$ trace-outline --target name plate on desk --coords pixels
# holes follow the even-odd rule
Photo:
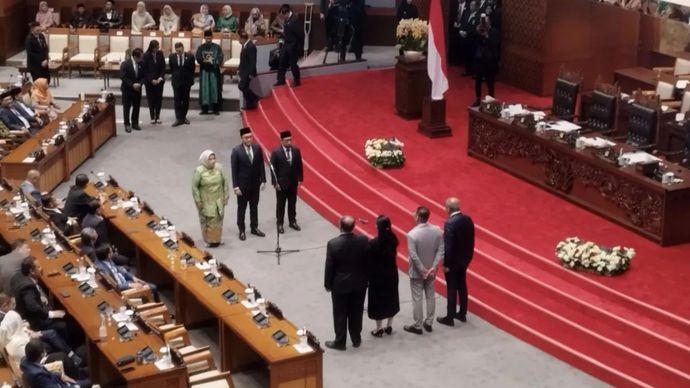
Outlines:
[[[122,36],[124,35],[123,31],[116,31],[116,35],[118,36]]]
[[[261,328],[264,328],[269,326],[269,324],[268,317],[263,314],[260,312],[252,316],[252,320]]]
[[[222,294],[223,298],[228,302],[232,304],[235,303],[239,302],[239,298],[237,294],[232,291],[228,289]]]

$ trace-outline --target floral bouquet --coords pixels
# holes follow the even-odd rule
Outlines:
[[[396,138],[385,139],[381,138],[375,138],[373,139],[368,139],[365,144],[365,155],[371,165],[377,168],[388,168],[399,167],[404,164],[405,158],[403,151],[404,144]]]
[[[556,250],[556,254],[564,267],[572,269],[578,269],[596,273],[602,275],[611,276],[620,274],[624,272],[629,268],[631,260],[635,255],[635,250],[631,248],[617,246],[611,249],[603,248],[590,241],[583,241],[576,237],[570,237],[558,243]]]
[[[399,22],[396,31],[396,36],[398,44],[403,51],[426,51],[428,32],[428,22],[416,18],[414,19],[404,19]]]

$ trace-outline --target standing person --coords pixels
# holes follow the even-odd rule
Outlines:
[[[44,78],[49,82],[50,80],[48,46],[42,28],[39,23],[33,21],[30,25],[30,32],[25,41],[25,47],[27,58],[27,67],[33,81]]]
[[[396,262],[397,248],[399,243],[397,238],[392,231],[390,218],[382,215],[376,219],[377,236],[369,241],[371,252],[369,278],[368,301],[368,317],[376,322],[376,329],[370,332],[374,337],[382,337],[384,333],[389,335],[393,333],[392,326],[393,318],[400,310],[398,288],[398,271]],[[383,319],[388,319],[385,329],[383,325]]]
[[[301,85],[300,70],[297,62],[304,45],[304,31],[298,20],[298,16],[292,12],[289,5],[283,3],[279,10],[279,17],[283,18],[284,22],[283,38],[284,42],[280,57],[280,64],[278,69],[276,86],[285,85],[285,77],[288,67],[291,69],[293,80],[292,86],[297,86]]]
[[[474,61],[474,54],[476,46],[476,35],[477,27],[479,23],[480,15],[478,11],[479,6],[477,0],[472,0],[469,4],[469,11],[465,10],[466,17],[463,15],[459,29],[461,53],[462,60],[465,66],[464,76],[470,76],[474,75],[473,63]]]
[[[238,88],[242,92],[244,100],[244,108],[242,109],[249,110],[256,109],[259,97],[251,90],[250,85],[251,80],[257,75],[256,65],[257,57],[257,50],[255,45],[252,40],[249,39],[248,34],[244,31],[240,31],[239,36],[239,40],[242,47],[238,72],[239,78]]]
[[[301,155],[301,151],[292,145],[292,135],[290,131],[284,131],[280,132],[281,144],[272,151],[270,161],[273,174],[271,174],[272,184],[276,190],[277,203],[276,206],[276,216],[278,232],[284,233],[283,222],[284,224],[285,205],[287,201],[289,227],[297,231],[301,230],[296,220],[296,209],[297,191],[303,180],[303,167]]]
[[[142,50],[136,47],[132,52],[131,58],[123,62],[120,66],[121,80],[121,87],[124,117],[125,131],[129,133],[133,130],[141,130],[139,123],[139,115],[142,91],[142,84],[145,79],[145,73],[141,63],[142,59]]]
[[[82,3],[77,3],[76,10],[73,14],[70,21],[70,26],[75,29],[80,28],[85,28],[90,26],[94,24],[91,12],[87,11],[85,5]]]
[[[139,1],[136,6],[136,10],[132,12],[131,21],[131,27],[133,33],[141,33],[145,30],[154,28],[156,24],[155,21],[149,12],[147,12],[145,4],[143,1]]]
[[[160,49],[160,43],[156,40],[152,40],[146,52],[143,57],[143,68],[146,79],[145,87],[149,110],[150,114],[151,124],[163,124],[160,120],[160,113],[162,106],[162,100],[165,78],[165,71],[166,67],[164,55]]]
[[[117,10],[114,9],[114,0],[106,0],[104,8],[102,12],[99,16],[96,22],[100,29],[107,32],[111,28],[118,28],[122,26],[122,17]]]
[[[350,8],[350,20],[353,30],[352,38],[350,44],[350,52],[355,54],[356,60],[361,60],[363,51],[364,39],[364,29],[366,13],[366,7],[365,0],[350,0],[351,3]]]
[[[205,150],[199,157],[200,166],[195,169],[192,184],[192,190],[193,196],[199,215],[203,239],[208,247],[216,247],[223,244],[222,239],[222,235],[224,212],[224,208],[228,205],[229,195],[228,182],[221,165],[217,163],[215,153],[211,150]]]
[[[415,19],[419,17],[417,6],[413,2],[413,0],[402,0],[396,14],[396,18],[398,22],[405,19]]]
[[[179,31],[180,23],[179,18],[174,12],[171,6],[166,4],[163,8],[163,10],[159,19],[159,30],[163,32],[165,35],[169,35],[173,32]]]
[[[495,97],[495,77],[498,71],[498,39],[497,31],[491,28],[491,24],[487,15],[482,15],[480,19],[480,23],[477,27],[477,45],[475,51],[474,61],[475,79],[475,102],[471,105],[475,107],[480,105],[482,90],[482,81],[486,82],[489,96]]]
[[[247,204],[250,208],[250,230],[251,234],[261,237],[266,236],[258,227],[258,204],[260,195],[260,191],[264,190],[266,180],[263,151],[260,145],[253,143],[253,137],[250,128],[242,128],[240,132],[242,143],[233,148],[231,155],[231,171],[233,190],[237,198],[238,207],[237,212],[237,223],[239,231],[239,239],[242,241],[246,240],[245,227],[245,217]]]
[[[184,51],[184,45],[180,42],[175,43],[175,53],[170,54],[169,61],[172,75],[171,79],[174,95],[174,105],[176,120],[172,125],[174,127],[184,124],[190,124],[187,115],[189,107],[190,93],[191,88],[194,83],[195,63],[195,59],[193,55]]]
[[[324,286],[327,292],[331,293],[333,312],[335,339],[331,341],[326,341],[325,346],[329,348],[342,351],[346,350],[346,341],[348,330],[354,347],[358,348],[361,344],[361,336],[364,302],[367,286],[366,268],[370,255],[370,248],[368,240],[365,236],[354,234],[355,219],[351,216],[346,215],[340,218],[340,235],[330,240],[327,245]]]
[[[435,312],[435,300],[436,296],[434,288],[437,270],[444,253],[443,234],[439,227],[428,223],[430,212],[427,207],[419,206],[415,213],[416,226],[408,232],[407,238],[409,261],[409,270],[410,284],[413,307],[413,313],[414,325],[404,326],[404,331],[420,335],[423,329],[431,333]],[[427,314],[423,317],[423,307],[422,294],[426,297]]]
[[[63,212],[69,217],[76,218],[80,223],[90,210],[89,204],[96,198],[94,198],[84,191],[89,182],[88,176],[84,174],[78,174],[75,178],[75,185],[70,188],[66,197]]]
[[[470,217],[460,212],[460,204],[458,199],[450,196],[444,204],[449,217],[444,226],[444,260],[443,264],[447,286],[447,315],[443,317],[438,317],[437,322],[449,326],[454,326],[454,318],[466,323],[466,316],[468,305],[468,290],[466,282],[466,272],[471,262],[474,250],[474,224]],[[460,309],[456,313],[456,302],[459,297]]]
[[[220,72],[220,67],[224,60],[222,50],[220,46],[212,42],[212,31],[208,30],[204,32],[204,43],[198,47],[196,54],[196,59],[200,66],[200,80],[199,99],[201,106],[201,115],[209,114],[209,108],[213,108],[213,114],[219,115],[222,104],[222,76]]]

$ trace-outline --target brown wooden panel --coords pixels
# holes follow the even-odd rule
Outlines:
[[[76,135],[69,141],[67,150],[68,166],[69,172],[73,171],[86,160],[90,157],[91,153],[89,135],[88,131],[83,131]]]
[[[6,60],[24,49],[24,41],[28,31],[26,8],[25,2],[18,0],[0,0],[0,65],[5,65]]]

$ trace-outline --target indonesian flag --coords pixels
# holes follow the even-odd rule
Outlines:
[[[431,96],[432,100],[443,100],[443,94],[448,90],[448,83],[446,65],[445,40],[444,33],[444,23],[441,8],[441,0],[430,0],[428,35],[428,57],[427,68],[429,77],[432,83]]]

